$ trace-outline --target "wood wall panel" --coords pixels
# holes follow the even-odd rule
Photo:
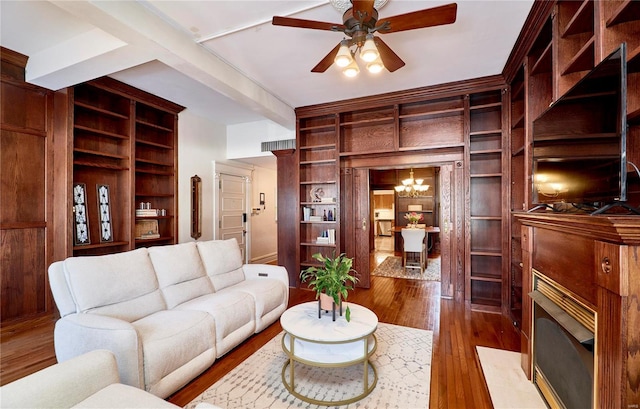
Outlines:
[[[52,215],[52,206],[46,195],[51,195],[53,175],[50,168],[53,156],[49,148],[52,123],[51,113],[53,102],[52,95],[48,90],[24,83],[24,68],[27,58],[4,48],[1,53],[2,65],[0,112],[0,201],[0,259],[2,268],[0,276],[0,321],[4,323],[10,320],[16,321],[52,312],[53,308],[48,286],[47,267],[51,261],[52,247],[52,235],[47,223]]]
[[[1,286],[0,317],[2,322],[24,316],[31,316],[46,312],[47,308],[47,282],[46,273],[47,263],[45,255],[45,228],[26,228],[22,229],[0,229],[0,264],[2,265]]]
[[[39,135],[2,130],[0,138],[0,160],[2,164],[2,181],[0,189],[0,196],[2,200],[2,206],[0,206],[0,224],[34,222],[45,222],[45,202],[44,198],[46,177],[45,172],[46,139]]]
[[[400,123],[400,148],[423,147],[432,147],[449,146],[457,144],[463,144],[463,119],[462,115],[453,115],[428,119],[415,120],[403,119]]]
[[[594,251],[594,245],[593,240],[576,236],[570,233],[551,232],[536,229],[533,238],[534,242],[532,268],[542,272],[547,276],[566,288],[571,288],[574,293],[594,306],[597,302],[597,294],[595,290],[596,277],[593,269]]]
[[[298,177],[298,160],[294,150],[281,150],[272,152],[277,158],[277,182],[278,204],[277,208],[278,228],[278,232],[285,232],[290,235],[297,230],[299,212],[297,203],[298,187],[297,183]],[[297,252],[298,239],[294,237],[293,239],[285,240],[278,240],[278,265],[284,266],[288,270],[290,286],[298,288],[299,282],[298,267],[299,263],[294,256]]]
[[[1,90],[3,100],[8,103],[2,104],[1,115],[1,121],[4,127],[14,127],[42,134],[46,128],[46,109],[25,109],[25,107],[43,107],[43,100],[45,95],[45,91],[25,83],[16,82],[5,79],[2,83]]]

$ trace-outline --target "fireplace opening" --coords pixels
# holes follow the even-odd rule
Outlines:
[[[533,316],[533,359],[534,367],[533,380],[547,402],[553,408],[593,408],[595,400],[594,385],[595,313],[576,301],[563,289],[546,280],[540,275],[534,275],[534,291],[530,294],[534,301]]]
[[[546,382],[551,389],[554,396],[565,408],[593,408],[593,372],[594,356],[592,343],[580,343],[554,319],[536,304],[535,339],[535,349],[536,383]]]

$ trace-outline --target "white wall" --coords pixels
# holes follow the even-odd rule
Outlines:
[[[227,157],[231,159],[238,159],[251,157],[272,156],[271,152],[261,152],[261,142],[291,139],[295,139],[295,131],[283,127],[269,120],[264,120],[232,125],[227,126]]]
[[[252,209],[260,208],[259,211],[253,211],[250,216],[251,222],[251,247],[250,262],[255,263],[263,263],[277,260],[277,222],[276,218],[277,212],[276,203],[277,179],[277,171],[261,167],[255,167],[252,176]],[[265,207],[259,205],[259,193],[265,193]]]
[[[228,139],[233,140],[235,158],[244,158],[256,156],[256,152],[260,150],[260,142],[270,139],[259,139],[263,131],[271,126],[266,123],[271,121],[262,121],[244,126],[239,125],[227,126],[216,123],[185,110],[179,114],[178,171],[179,218],[178,222],[179,232],[178,242],[195,241],[190,236],[190,178],[196,174],[202,178],[202,237],[198,240],[210,240],[215,238],[215,200],[217,189],[214,173],[216,164],[226,164],[232,167],[236,166],[240,169],[251,169],[251,181],[250,208],[262,208],[250,216],[250,247],[249,261],[255,263],[277,260],[277,237],[276,204],[277,170],[249,165],[229,159],[228,148]],[[259,204],[259,192],[265,193],[266,199],[265,210]],[[229,138],[230,128],[233,128],[233,138]],[[245,149],[245,153],[240,149],[243,145]],[[269,151],[265,155],[273,155]]]
[[[178,139],[178,194],[179,218],[178,223],[179,233],[178,242],[194,241],[190,236],[190,178],[196,174],[202,178],[202,237],[198,240],[209,240],[214,239],[213,221],[213,207],[214,189],[213,162],[226,160],[226,126],[192,114],[187,109],[179,114]]]

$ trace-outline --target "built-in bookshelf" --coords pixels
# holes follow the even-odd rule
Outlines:
[[[498,312],[502,311],[503,301],[503,261],[507,259],[504,250],[504,231],[507,224],[503,212],[504,206],[503,199],[505,194],[503,181],[505,162],[504,154],[503,103],[504,94],[502,88],[490,91],[469,95],[467,104],[469,123],[468,145],[469,165],[469,222],[470,230],[467,239],[467,252],[465,297],[475,309]]]
[[[183,107],[150,95],[108,78],[103,78],[78,85],[68,90],[73,112],[73,127],[72,132],[73,150],[72,191],[83,193],[84,207],[73,207],[84,212],[85,224],[77,211],[73,211],[73,255],[94,255],[124,251],[139,247],[162,244],[171,244],[177,242],[177,115]],[[143,215],[140,209],[146,209]]]
[[[337,115],[325,115],[317,117],[299,119],[297,144],[299,157],[299,207],[298,217],[299,269],[303,270],[310,266],[317,266],[318,262],[311,257],[315,254],[320,253],[326,256],[332,256],[340,246],[340,208],[339,168],[337,140]]]

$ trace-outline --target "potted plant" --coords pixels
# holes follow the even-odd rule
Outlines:
[[[333,319],[335,322],[335,309],[336,305],[340,307],[340,315],[342,312],[342,301],[347,299],[348,291],[353,289],[353,285],[357,282],[356,272],[352,267],[353,260],[342,253],[338,256],[333,258],[317,253],[311,256],[316,260],[322,264],[319,267],[313,266],[306,269],[301,272],[300,276],[302,284],[309,281],[309,288],[316,291],[316,299],[320,300],[324,296],[328,297],[332,303],[331,308],[333,312]],[[350,310],[348,304],[345,313],[345,318],[349,323],[350,319]],[[321,308],[319,300],[319,319],[321,309],[329,310],[327,307]]]

